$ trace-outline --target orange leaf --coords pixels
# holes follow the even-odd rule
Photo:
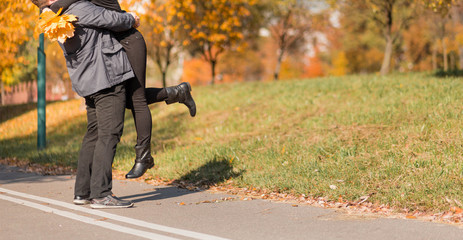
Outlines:
[[[74,36],[74,26],[71,22],[77,21],[77,17],[73,15],[59,15],[61,12],[61,8],[56,14],[51,11],[43,12],[40,16],[37,26],[34,32],[37,36],[39,32],[43,32],[46,37],[53,41],[58,41],[64,43],[66,39]]]
[[[455,214],[459,214],[463,212],[463,209],[462,209],[458,207],[451,207],[450,210],[451,211],[455,213]]]

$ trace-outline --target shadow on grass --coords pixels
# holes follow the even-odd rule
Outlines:
[[[66,121],[57,126],[47,127],[47,148],[41,151],[37,150],[37,132],[35,131],[29,134],[12,138],[0,140],[0,159],[11,159],[26,160],[32,163],[37,163],[46,166],[64,166],[74,168],[77,166],[77,161],[82,139],[85,133],[87,123],[85,118],[77,118]],[[174,149],[181,146],[176,138],[183,136],[187,129],[187,125],[188,121],[182,120],[187,118],[187,112],[176,114],[171,114],[160,119],[158,124],[156,122],[157,128],[153,128],[153,150],[162,152],[166,149]],[[7,121],[27,112],[36,109],[36,104],[30,104],[6,106],[0,107],[1,115],[1,121]],[[135,154],[133,147],[136,142],[135,126],[128,128],[124,127],[124,135],[135,136],[127,143],[119,143],[117,155],[130,156],[126,161],[132,161]],[[131,118],[130,111],[125,117]],[[128,121],[124,122],[133,125],[133,121]]]
[[[58,126],[47,128],[47,136],[46,149],[42,150],[38,150],[37,145],[37,132],[35,131],[27,135],[0,140],[0,158],[10,159],[25,160],[29,161],[31,163],[37,163],[45,167],[58,166],[75,168],[77,165],[77,158],[80,147],[80,144],[86,128],[86,121],[81,119],[74,119]]]
[[[25,104],[24,104],[0,106],[0,124],[8,120],[12,119],[30,111],[35,110],[37,107],[37,103],[27,103]]]
[[[224,157],[219,157],[215,156],[213,160],[209,161],[203,165],[196,169],[189,172],[178,179],[174,183],[182,185],[192,185],[197,187],[206,188],[218,184],[225,182],[227,180],[241,176],[246,170],[238,170],[234,169],[231,163]]]
[[[463,70],[450,70],[448,71],[440,70],[432,74],[436,77],[442,78],[451,77],[462,77],[463,75]]]

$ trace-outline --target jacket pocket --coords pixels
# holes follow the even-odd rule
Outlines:
[[[111,46],[105,47],[101,49],[103,61],[105,66],[108,77],[108,81],[111,83],[120,81],[123,76],[128,72],[132,71],[132,69],[126,54],[121,44],[118,43]]]

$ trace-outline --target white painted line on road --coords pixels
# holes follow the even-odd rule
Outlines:
[[[141,220],[131,218],[109,213],[103,211],[91,209],[59,201],[52,199],[41,197],[19,192],[13,191],[8,189],[0,188],[0,192],[4,192],[13,195],[38,201],[44,202],[55,205],[74,210],[106,218],[142,227],[159,231],[171,233],[192,238],[196,239],[205,240],[228,240],[228,239],[206,234],[170,227],[165,226],[148,222]]]
[[[48,213],[52,213],[57,215],[75,220],[89,224],[90,224],[116,231],[133,235],[148,239],[165,240],[178,240],[180,239],[165,236],[149,232],[139,230],[115,224],[102,221],[98,221],[97,219],[87,217],[75,214],[70,212],[52,208],[36,203],[20,199],[7,196],[0,194],[0,199],[12,202],[19,204],[37,209]]]

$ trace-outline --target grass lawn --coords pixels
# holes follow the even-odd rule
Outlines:
[[[396,74],[385,77],[372,75],[273,82],[258,82],[227,84],[194,88],[193,94],[197,103],[198,115],[191,119],[185,106],[178,104],[168,106],[162,103],[152,106],[153,130],[152,148],[155,153],[156,167],[147,172],[155,178],[183,180],[202,184],[221,183],[230,178],[235,186],[256,188],[331,199],[357,200],[362,196],[371,195],[369,201],[411,210],[438,211],[461,205],[463,201],[463,147],[462,143],[463,111],[463,81],[459,78],[439,78],[423,73],[409,74]],[[47,108],[47,150],[36,151],[36,109],[28,105],[0,108],[0,158],[16,158],[46,165],[76,166],[78,152],[86,124],[85,112],[79,99],[65,102],[48,103]],[[131,115],[127,111],[124,134],[119,145],[114,167],[127,172],[133,163],[136,134]]]

